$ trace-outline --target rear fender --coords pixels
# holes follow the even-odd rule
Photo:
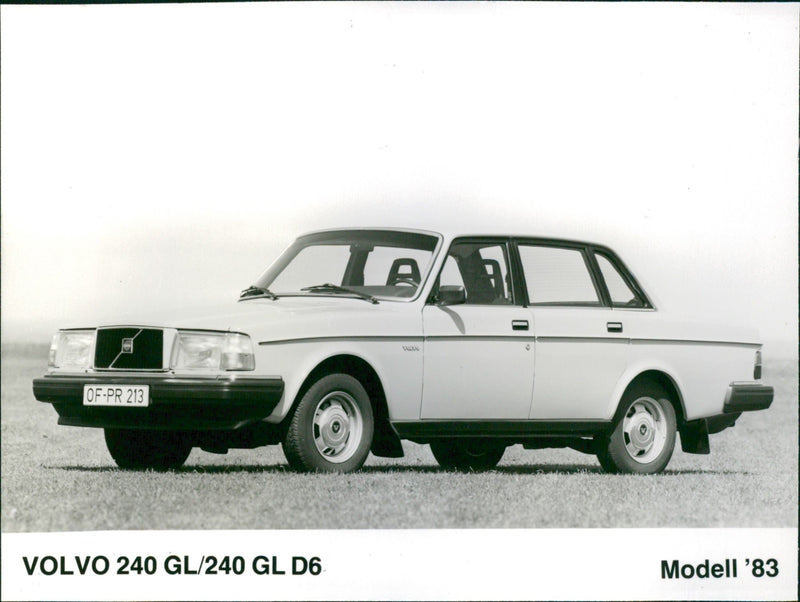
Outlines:
[[[603,419],[614,420],[617,416],[621,400],[625,392],[638,378],[649,378],[659,383],[671,397],[674,406],[679,427],[683,422],[686,415],[686,409],[680,380],[669,366],[661,362],[636,362],[627,368],[617,383]]]

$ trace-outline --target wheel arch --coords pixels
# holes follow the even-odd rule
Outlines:
[[[321,361],[311,370],[302,383],[292,401],[291,407],[283,423],[288,424],[291,420],[299,401],[310,387],[318,380],[327,374],[340,373],[347,374],[357,379],[364,387],[372,404],[375,423],[373,439],[371,450],[374,455],[390,457],[402,457],[403,453],[400,438],[391,426],[389,419],[388,405],[383,384],[377,372],[369,362],[361,357],[347,353],[341,353],[329,357]]]
[[[685,408],[683,396],[680,387],[673,376],[661,369],[652,368],[637,372],[627,383],[615,397],[616,403],[613,419],[614,425],[621,418],[620,414],[623,410],[622,405],[622,400],[626,392],[633,387],[643,383],[652,382],[662,387],[667,394],[669,400],[674,408],[678,426],[684,425],[685,419]]]

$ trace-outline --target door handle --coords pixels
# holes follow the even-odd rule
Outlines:
[[[528,320],[512,320],[511,325],[512,323],[512,329],[516,331],[521,330],[529,330],[529,324]]]
[[[607,331],[610,332],[619,333],[623,332],[623,324],[620,322],[607,322]]]

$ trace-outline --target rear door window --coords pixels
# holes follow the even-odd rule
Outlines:
[[[519,250],[529,301],[532,306],[545,306],[549,305],[560,306],[601,306],[599,294],[593,280],[582,249],[520,243]]]

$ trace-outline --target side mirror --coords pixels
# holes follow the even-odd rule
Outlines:
[[[436,298],[436,304],[442,306],[464,304],[466,301],[466,293],[463,286],[455,285],[440,286]]]

